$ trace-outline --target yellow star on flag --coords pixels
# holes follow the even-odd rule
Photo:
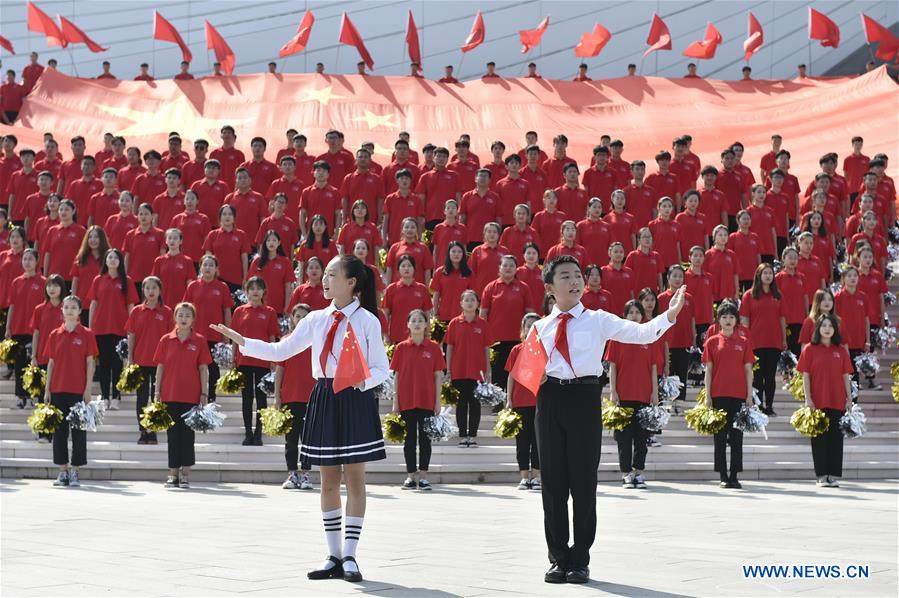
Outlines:
[[[210,137],[210,133],[220,131],[221,119],[207,118],[198,111],[185,95],[180,95],[173,100],[160,102],[158,108],[146,111],[120,106],[98,104],[97,107],[110,115],[130,120],[133,123],[118,131],[118,135],[139,137],[166,134],[175,127],[185,139],[197,139]],[[253,121],[246,117],[245,119],[230,119],[229,123],[236,125]]]
[[[388,114],[382,115],[376,114],[366,109],[364,116],[351,119],[357,122],[365,121],[370,130],[378,126],[383,126],[389,128],[396,128],[399,126],[393,122],[394,114]]]
[[[306,96],[299,101],[310,101],[314,100],[323,105],[328,105],[331,99],[342,99],[346,98],[333,92],[333,86],[329,86],[318,89],[304,89]]]

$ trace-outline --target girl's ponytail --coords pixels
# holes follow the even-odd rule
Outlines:
[[[344,273],[347,278],[356,278],[356,284],[353,292],[358,294],[361,306],[377,317],[379,317],[379,313],[377,301],[375,274],[370,270],[366,264],[353,255],[343,255],[340,260]]]

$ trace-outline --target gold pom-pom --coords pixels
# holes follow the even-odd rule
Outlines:
[[[130,393],[134,392],[143,384],[145,379],[143,374],[139,365],[132,364],[123,369],[115,387],[122,393]]]
[[[753,363],[752,368],[752,372],[755,373],[760,369],[760,362],[757,358]]]
[[[243,373],[235,369],[232,369],[220,377],[216,384],[216,391],[223,394],[236,394],[241,392],[245,385],[245,377]]]
[[[801,402],[805,401],[803,378],[803,374],[797,370],[784,388],[792,395],[794,399]]]
[[[394,354],[395,348],[395,344],[391,343],[389,343],[385,345],[385,350],[388,360],[388,361],[392,360]]]
[[[8,309],[0,309],[0,330],[5,330],[7,323],[8,313]]]
[[[399,444],[404,442],[407,434],[407,425],[404,419],[399,414],[393,413],[385,415],[383,422],[383,435],[385,440],[394,444]]]
[[[631,422],[634,412],[634,408],[622,407],[614,403],[609,399],[603,399],[602,404],[602,425],[607,428],[618,431],[624,430]]]
[[[27,419],[27,423],[34,434],[51,434],[55,432],[58,427],[63,421],[63,413],[56,407],[50,404],[44,403],[40,403]]]
[[[894,383],[891,387],[891,391],[892,397],[895,402],[899,403],[899,383]]]
[[[19,354],[22,349],[21,345],[16,340],[9,338],[11,339],[6,339],[0,342],[0,361],[8,365],[14,365]]]
[[[899,362],[893,362],[890,367],[891,378],[895,384],[899,384]]]
[[[798,409],[791,416],[790,422],[796,431],[807,437],[815,437],[827,431],[830,423],[829,420],[822,410],[812,408],[806,406]]]
[[[42,368],[32,365],[28,365],[23,371],[22,382],[23,388],[30,397],[37,399],[43,396],[45,391],[46,377],[46,373]]]
[[[444,382],[441,387],[441,393],[440,400],[442,405],[456,407],[460,396],[459,390],[454,387],[450,382]]]
[[[689,427],[701,435],[713,435],[721,431],[726,424],[727,415],[725,410],[721,409],[709,408],[704,403],[700,403],[685,412],[685,421]]]
[[[422,242],[423,243],[429,247],[431,247],[432,235],[432,231],[427,229],[423,232],[421,240]]]
[[[380,271],[384,272],[386,269],[387,249],[382,247],[378,252],[378,267]]]
[[[146,406],[143,410],[140,419],[140,425],[151,432],[163,432],[174,426],[174,421],[169,413],[165,403],[158,401],[153,401]]]
[[[280,409],[273,407],[267,407],[259,410],[258,415],[259,419],[262,423],[262,433],[268,436],[284,436],[292,430],[293,420],[292,414],[286,406],[282,406]]]
[[[706,399],[707,393],[706,388],[702,387],[697,394],[696,401],[699,404],[704,404]]]
[[[495,349],[495,348],[498,344],[499,343],[494,343],[494,345],[490,346],[489,351],[489,361],[492,367],[495,363],[497,358],[497,353]]]
[[[523,423],[520,414],[511,409],[507,408],[502,410],[498,413],[494,429],[495,434],[501,438],[507,439],[516,437],[523,427]]]
[[[439,320],[435,318],[431,321],[430,328],[430,335],[431,339],[438,343],[442,342],[447,329],[447,323]]]

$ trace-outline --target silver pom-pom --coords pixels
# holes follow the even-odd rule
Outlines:
[[[119,357],[123,362],[127,360],[128,356],[128,343],[126,338],[122,338],[116,345],[115,350]]]
[[[790,227],[789,231],[788,232],[789,238],[791,243],[795,241],[796,237],[800,234],[801,231],[800,231],[799,227],[794,225],[795,226]]]
[[[446,441],[458,436],[458,429],[453,421],[452,412],[451,408],[447,407],[443,407],[439,414],[423,419],[423,429],[426,435],[433,441]]]
[[[670,418],[670,414],[662,407],[658,405],[654,406],[650,405],[642,408],[637,411],[635,415],[637,421],[642,428],[649,431],[659,431],[667,424]]]
[[[205,433],[216,429],[222,426],[227,415],[219,411],[219,407],[217,403],[210,403],[204,406],[197,405],[192,408],[182,416],[187,426],[196,432],[200,432]]]
[[[884,351],[897,346],[897,333],[895,327],[888,325],[878,328],[877,332],[872,339],[872,344],[878,349]]]
[[[72,406],[66,418],[70,423],[72,427],[84,431],[96,432],[98,426],[102,424],[105,413],[106,406],[104,401],[98,397],[87,403],[81,401]]]
[[[274,382],[274,373],[270,372],[262,377],[257,384],[257,388],[263,391],[266,395],[270,396],[274,395],[275,386]]]
[[[888,240],[890,244],[899,244],[899,225],[895,225],[890,227],[887,232]]]
[[[477,386],[474,392],[474,398],[478,400],[484,407],[495,407],[504,404],[506,400],[506,393],[497,385],[490,383],[482,382],[478,382]]]
[[[689,377],[702,378],[705,374],[705,366],[702,362],[702,350],[698,347],[691,347],[687,349],[689,359],[688,374]]]
[[[679,397],[681,390],[684,386],[684,383],[676,376],[661,376],[658,381],[658,393],[660,401],[673,401]]]
[[[212,351],[211,351],[214,362],[222,369],[232,369],[234,366],[234,350],[233,345],[222,342],[218,342],[213,347]]]
[[[774,259],[773,262],[772,267],[775,274],[780,272],[782,269],[782,262],[779,260]]]
[[[880,367],[876,354],[868,352],[870,353],[862,353],[855,358],[855,364],[859,373],[867,378],[874,378],[878,372]]]
[[[777,365],[777,373],[781,375],[782,377],[787,379],[792,378],[797,364],[798,363],[797,358],[790,350],[784,350],[780,355]]]
[[[733,427],[746,433],[762,433],[767,440],[766,426],[770,423],[767,415],[761,412],[757,406],[749,407],[744,404],[734,417]]]
[[[834,296],[842,289],[842,284],[839,282],[834,282],[830,285],[829,289]]]
[[[396,375],[395,372],[392,372],[379,386],[374,389],[374,393],[376,398],[381,401],[388,401],[392,403],[395,397],[395,379]]]
[[[835,262],[839,263],[847,261],[846,256],[846,244],[843,242],[839,242],[836,247]]]
[[[883,294],[883,299],[886,306],[892,306],[896,301],[896,295],[893,293],[888,291]]]
[[[247,296],[244,290],[240,289],[236,289],[232,294],[232,298],[237,308],[238,307],[246,304],[248,300]]]
[[[853,401],[857,401],[859,394],[859,384],[854,380],[850,382],[850,397]]]
[[[888,259],[888,263],[892,263],[899,259],[899,246],[893,245],[892,244],[887,247]]]
[[[278,319],[279,329],[279,335],[282,337],[286,336],[290,331],[290,317],[286,316],[282,316]]]
[[[839,419],[839,428],[845,438],[851,439],[863,436],[866,432],[866,417],[861,408],[858,404],[854,404],[850,410]]]
[[[885,281],[888,283],[892,281],[893,275],[893,270],[891,266],[886,266],[884,274]]]

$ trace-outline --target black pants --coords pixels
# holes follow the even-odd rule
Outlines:
[[[479,241],[471,241],[473,242],[468,242],[466,245],[466,249],[469,254],[478,246],[482,243]]]
[[[120,399],[120,393],[115,387],[121,374],[123,366],[122,361],[116,351],[116,345],[123,337],[111,334],[96,335],[96,340],[99,353],[99,359],[97,370],[102,399],[109,400],[111,396],[116,399]]]
[[[25,347],[31,345],[32,335],[12,335],[11,339],[18,343],[18,349],[13,367],[15,382],[15,396],[20,399],[28,399],[30,395],[24,390],[23,383],[23,374],[24,370],[30,363],[28,352]]]
[[[499,341],[493,348],[495,355],[491,368],[492,382],[503,389],[507,389],[508,373],[505,369],[505,365],[511,351],[514,346],[520,343],[520,341]]]
[[[736,217],[735,215],[730,215],[730,213],[727,217],[728,221],[728,232],[731,233],[737,232],[738,228]]]
[[[403,449],[407,473],[413,473],[417,471],[428,472],[432,451],[431,441],[423,429],[424,419],[434,415],[433,411],[425,409],[416,408],[402,411],[400,415],[406,423],[406,436]],[[419,455],[418,466],[416,466],[416,444],[418,445]]]
[[[298,471],[299,445],[302,441],[302,432],[308,403],[294,402],[285,404],[291,412],[293,419],[291,431],[285,437],[285,458],[288,471]],[[301,463],[301,469],[308,472],[312,467],[307,463]]]
[[[786,326],[787,330],[787,345],[790,352],[791,352],[798,358],[801,352],[801,347],[799,339],[802,327],[802,323],[789,324],[789,322]]]
[[[196,405],[196,404],[177,402],[166,402],[166,406],[170,415],[174,421],[174,425],[167,430],[168,466],[171,470],[183,467],[189,467],[195,465],[195,432],[184,422],[183,415]]]
[[[233,294],[234,293],[238,290],[242,289],[242,285],[238,283],[235,283],[223,280],[228,287],[230,292]]]
[[[601,407],[601,396],[598,385],[569,385],[543,384],[538,392],[535,422],[538,448],[542,463],[541,475],[545,535],[550,562],[564,568],[584,567],[590,563],[589,550],[595,540],[596,524],[596,485],[602,438]],[[573,505],[573,546],[569,546],[568,500],[570,495]]]
[[[669,369],[671,375],[677,376],[684,385],[680,390],[678,400],[684,401],[686,398],[686,388],[688,381],[688,374],[690,358],[686,348],[669,348],[669,358],[670,362]]]
[[[753,387],[758,390],[759,398],[763,405],[768,408],[772,408],[776,387],[776,373],[777,365],[781,353],[781,349],[773,348],[758,348],[753,351],[759,363],[758,370],[754,372]]]
[[[86,432],[75,428],[71,428],[70,423],[66,419],[72,406],[83,400],[83,395],[75,393],[51,393],[51,404],[59,409],[63,415],[63,420],[53,435],[53,460],[56,465],[65,465],[70,464],[74,467],[79,467],[87,464],[86,451]],[[70,427],[72,439],[72,458],[70,463],[69,459],[68,442]]]
[[[213,360],[208,366],[208,396],[209,402],[216,402],[216,385],[220,375],[220,369],[218,364]],[[211,354],[214,346],[218,343],[209,341],[207,344]]]
[[[535,423],[535,419],[536,407],[520,407],[513,410],[520,415],[522,422],[522,428],[516,436],[516,455],[519,471],[527,471],[531,469],[540,470]]]
[[[705,324],[696,324],[696,335],[695,346],[702,348],[704,344],[705,335],[711,325],[707,323]]]
[[[459,391],[459,400],[456,408],[457,422],[460,438],[471,437],[476,437],[481,417],[481,404],[473,395],[477,384],[475,380],[465,379],[454,379],[451,385]]]
[[[789,241],[787,237],[782,237],[778,236],[776,239],[777,247],[777,256],[782,256],[784,250],[787,246]]]
[[[642,471],[645,467],[647,451],[647,440],[650,434],[637,422],[637,418],[633,417],[625,429],[620,431],[614,431],[614,437],[618,446],[619,466],[621,473],[630,473],[633,469]],[[620,407],[633,408],[635,413],[648,404],[635,401],[620,401]]]
[[[730,444],[730,475],[734,476],[743,470],[742,453],[743,432],[733,427],[734,417],[746,400],[730,397],[712,397],[713,407],[717,409],[724,409],[727,413],[727,420],[724,428],[714,436],[714,470],[723,475],[728,473],[726,454],[726,446]]]
[[[741,294],[751,289],[753,282],[752,280],[739,280],[739,286]]]
[[[842,477],[843,445],[843,436],[838,424],[843,412],[839,410],[829,409],[822,409],[829,420],[829,426],[826,432],[816,437],[811,438],[811,448],[816,478],[828,475],[836,477]]]
[[[267,394],[256,386],[264,376],[270,372],[269,368],[254,366],[240,366],[236,369],[245,375],[245,384],[242,390],[242,410],[246,436],[252,436],[255,438],[261,438],[262,431],[261,424],[259,419],[258,410],[267,407]],[[256,421],[255,434],[253,428],[253,405],[254,397],[256,402]]]
[[[142,435],[148,435],[154,438],[156,437],[155,433],[149,433],[140,423],[141,416],[144,408],[147,406],[155,391],[155,378],[156,368],[152,366],[140,366],[144,378],[143,382],[136,391],[136,413],[139,429]]]
[[[858,368],[856,365],[855,361],[858,356],[864,353],[864,349],[849,349],[849,353],[853,368],[852,381],[856,382],[861,389],[860,382],[860,376]]]
[[[773,265],[774,259],[775,261],[775,256],[771,254],[761,254],[760,257],[760,263],[767,263]]]

